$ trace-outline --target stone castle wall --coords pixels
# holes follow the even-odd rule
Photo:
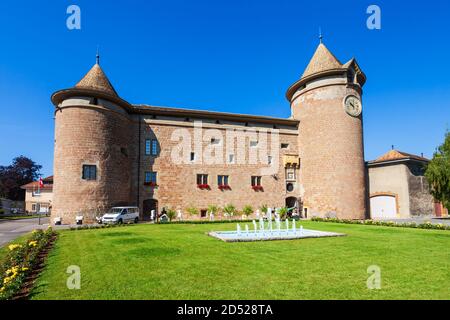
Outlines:
[[[131,165],[130,156],[133,152],[130,148],[130,136],[133,125],[126,113],[117,112],[101,106],[91,105],[82,99],[73,104],[67,103],[55,112],[55,143],[54,166],[54,197],[52,213],[52,217],[63,217],[63,223],[74,223],[75,216],[81,211],[87,220],[93,221],[98,210],[103,212],[105,208],[120,204],[130,203],[131,197],[130,182],[131,174]],[[97,168],[97,179],[91,181],[82,179],[82,164],[95,164]]]
[[[365,168],[363,145],[362,118],[349,116],[345,111],[343,105],[343,98],[350,94],[360,97],[360,93],[351,86],[347,86],[345,82],[341,79],[334,80],[326,79],[324,85],[304,89],[295,96],[291,106],[294,118],[300,120],[298,143],[302,167],[300,180],[304,189],[304,206],[308,208],[309,216],[336,216],[340,218],[356,219],[365,217],[367,202]]]

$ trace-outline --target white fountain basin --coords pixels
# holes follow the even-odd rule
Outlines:
[[[226,242],[238,242],[261,241],[286,240],[290,240],[310,238],[333,237],[345,236],[345,234],[305,229],[295,231],[283,229],[281,230],[277,230],[251,231],[247,232],[243,231],[239,232],[235,231],[216,231],[208,233],[208,235],[219,239]]]

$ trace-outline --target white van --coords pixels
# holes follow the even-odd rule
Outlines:
[[[116,224],[128,223],[131,222],[138,223],[139,219],[139,208],[137,207],[114,207],[110,209],[108,213],[104,214],[101,219],[101,222],[105,224],[111,223]]]

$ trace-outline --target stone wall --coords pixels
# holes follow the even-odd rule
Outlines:
[[[429,185],[424,175],[425,168],[423,164],[419,163],[408,163],[407,168],[406,175],[409,186],[410,206],[410,212],[411,216],[429,216],[434,215],[434,200],[432,195],[430,194]]]
[[[164,207],[168,209],[180,210],[186,214],[186,208],[193,206],[199,209],[207,209],[208,205],[214,204],[222,207],[231,203],[240,211],[245,205],[251,205],[256,210],[263,204],[275,207],[284,206],[286,197],[300,195],[298,186],[291,192],[286,191],[285,171],[283,165],[283,154],[289,154],[297,155],[297,128],[280,129],[280,138],[276,146],[279,156],[277,166],[274,172],[269,174],[262,173],[261,169],[270,166],[266,163],[248,164],[249,138],[247,138],[243,148],[236,147],[227,151],[226,129],[245,130],[263,129],[268,130],[269,126],[259,125],[254,125],[247,127],[242,123],[217,124],[213,121],[202,120],[202,137],[194,134],[194,119],[157,118],[153,120],[151,116],[144,116],[141,123],[141,153],[139,186],[137,176],[133,178],[134,183],[133,190],[139,189],[140,208],[143,213],[143,201],[147,199],[156,199],[160,210]],[[191,139],[191,150],[196,153],[196,161],[190,162],[190,154],[185,154],[183,163],[179,163],[173,160],[172,153],[176,146],[180,144],[180,140],[173,141],[172,136],[177,131],[184,130]],[[223,162],[207,164],[204,158],[201,162],[199,150],[195,150],[195,139],[204,150],[211,146],[211,136],[206,135],[208,129],[215,129],[221,142],[215,147],[218,155],[220,150]],[[145,155],[145,139],[156,139],[160,148],[158,156]],[[158,176],[157,187],[144,186],[145,171],[156,171]],[[202,190],[197,187],[197,174],[207,174],[210,189]],[[265,191],[254,191],[251,187],[251,175],[262,176],[262,185]],[[217,175],[228,175],[231,190],[219,190]],[[245,163],[239,163],[238,155],[239,151],[246,155]],[[235,153],[235,163],[228,163],[228,153]],[[280,149],[280,143],[289,143],[289,149]],[[271,137],[269,133],[267,146],[270,151]],[[133,167],[133,174],[137,174],[137,163]],[[135,136],[135,140],[139,140],[139,136]]]

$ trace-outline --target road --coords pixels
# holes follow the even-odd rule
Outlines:
[[[32,231],[32,230],[40,228],[48,228],[49,218],[41,218],[41,225],[38,224],[39,220],[38,218],[31,218],[33,219],[9,220],[0,220],[0,247],[3,247],[4,245],[22,235]]]

